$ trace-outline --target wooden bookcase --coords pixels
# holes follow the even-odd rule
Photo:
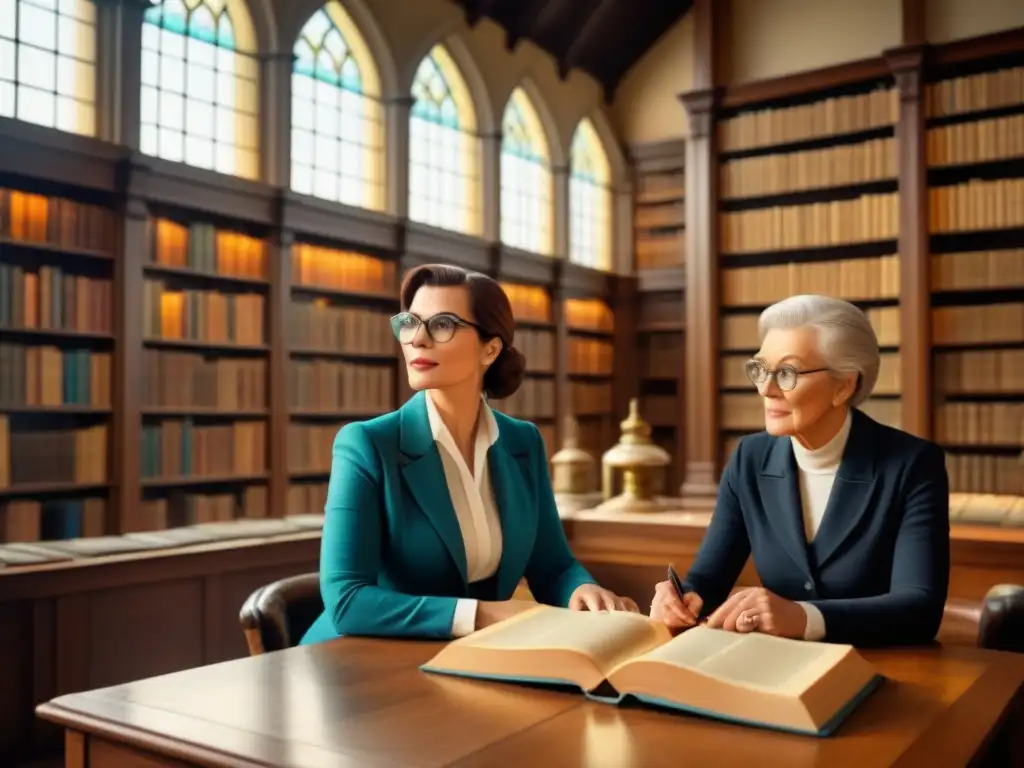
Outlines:
[[[143,348],[140,365],[140,523],[147,531],[208,522],[223,522],[242,517],[266,517],[268,513],[268,459],[269,423],[267,307],[268,299],[268,258],[265,240],[230,226],[214,223],[192,212],[178,210],[149,217],[143,274],[141,327]]]
[[[115,220],[108,201],[77,198],[73,191],[48,189],[41,185],[1,183],[0,188],[0,368],[0,500],[5,506],[0,518],[0,541],[97,535],[106,529],[111,478],[107,459],[111,444],[116,317],[111,313],[116,252]]]
[[[967,60],[939,60],[929,69],[925,93],[928,224],[931,246],[931,314],[933,347],[934,439],[945,447],[952,490],[969,493],[1024,495],[1024,50],[1011,50]]]
[[[394,410],[410,395],[388,319],[399,307],[398,286],[406,270],[426,262],[448,262],[490,274],[506,286],[518,319],[515,343],[529,361],[523,389],[494,407],[538,423],[551,455],[561,446],[563,417],[572,412],[580,418],[583,443],[598,456],[617,438],[627,384],[611,363],[621,358],[630,371],[633,343],[612,320],[620,310],[631,333],[632,280],[378,214],[301,196],[276,187],[122,152],[110,145],[0,119],[0,142],[7,148],[0,164],[0,495],[0,544],[80,537],[104,538],[82,549],[91,555],[114,552],[145,539],[147,549],[183,543],[192,523],[237,521],[247,524],[322,511],[331,467],[332,442],[342,424]]]
[[[637,353],[636,384],[642,416],[652,427],[652,438],[673,457],[673,462],[665,476],[666,492],[673,495],[682,483],[686,441],[683,402],[685,376],[685,141],[673,140],[630,147],[635,195],[635,266],[637,274],[636,349]]]
[[[312,513],[324,510],[334,437],[346,422],[365,419],[395,409],[397,397],[395,342],[388,321],[398,309],[398,266],[392,258],[297,241],[290,249],[290,291],[285,333],[288,346],[287,389],[289,411],[287,468],[289,476],[287,508],[292,513]]]
[[[718,205],[721,325],[719,369],[722,460],[723,464],[741,435],[763,429],[762,403],[743,372],[743,362],[758,349],[757,317],[769,304],[798,293],[821,293],[845,299],[863,307],[876,330],[883,353],[881,374],[874,394],[862,409],[884,422],[900,426],[899,300],[900,296],[898,169],[895,132],[900,107],[892,75],[881,68],[871,76],[847,81],[824,89],[727,102],[718,125]]]
[[[601,298],[576,295],[567,297],[563,300],[563,314],[566,331],[565,369],[566,373],[566,413],[573,415],[577,421],[580,446],[592,454],[598,462],[602,454],[616,442],[619,436],[613,387],[615,371],[615,313],[609,302]]]
[[[560,449],[556,427],[558,372],[557,325],[553,313],[553,298],[549,289],[542,285],[504,281],[502,285],[511,302],[517,325],[514,345],[526,358],[527,368],[525,378],[519,390],[509,398],[491,401],[495,408],[511,416],[531,421],[537,425],[544,439],[548,457]]]

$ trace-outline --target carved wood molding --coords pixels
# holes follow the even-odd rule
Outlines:
[[[689,120],[691,138],[708,138],[711,133],[720,102],[721,89],[717,88],[709,88],[682,93],[677,96],[686,109]]]
[[[922,45],[915,45],[890,50],[885,52],[885,58],[894,76],[902,101],[919,101],[922,96],[922,90],[924,70],[927,52],[927,47]]]

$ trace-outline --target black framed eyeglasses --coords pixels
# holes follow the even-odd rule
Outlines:
[[[753,384],[758,387],[769,384],[773,377],[780,390],[789,392],[795,388],[801,375],[812,374],[831,370],[826,367],[800,370],[790,365],[782,365],[773,370],[768,368],[764,363],[758,360],[750,360],[745,363],[745,370],[748,377]]]
[[[483,329],[478,325],[464,319],[453,313],[439,313],[424,320],[409,312],[402,312],[390,318],[390,325],[397,340],[403,344],[412,344],[421,326],[425,326],[428,337],[435,343],[446,343],[452,339],[459,327],[470,327],[483,334]]]

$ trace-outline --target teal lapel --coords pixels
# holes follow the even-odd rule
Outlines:
[[[530,492],[530,458],[529,449],[501,436],[499,427],[499,438],[492,446],[488,453],[488,467],[491,483],[499,513],[502,533],[502,556],[497,575],[497,594],[500,600],[510,598],[523,575],[531,553],[536,531],[536,507],[532,500]]]
[[[463,583],[467,583],[467,566],[465,548],[461,531],[446,482],[443,466],[430,427],[425,400],[426,394],[421,391],[408,400],[399,411],[400,421],[400,434],[399,441],[400,459],[403,463],[402,474],[414,498],[435,529],[447,548],[462,578]]]

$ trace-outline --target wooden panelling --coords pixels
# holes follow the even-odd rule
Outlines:
[[[303,534],[247,544],[237,542],[136,556],[122,556],[27,568],[0,576],[0,658],[4,659],[4,672],[0,677],[0,765],[18,765],[18,761],[61,750],[61,731],[34,718],[34,706],[63,693],[109,686],[245,656],[247,649],[238,622],[239,608],[253,590],[278,579],[318,569],[320,534]]]

